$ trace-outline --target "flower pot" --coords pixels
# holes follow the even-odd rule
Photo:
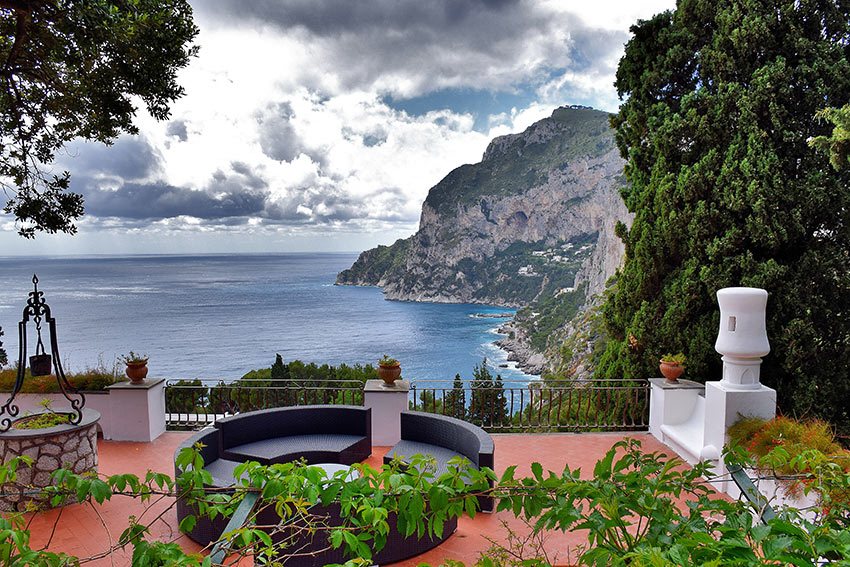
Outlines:
[[[379,364],[377,371],[380,378],[388,385],[392,385],[395,380],[399,378],[401,373],[400,364],[388,365]]]
[[[148,371],[147,365],[147,361],[141,361],[139,362],[126,362],[126,374],[130,379],[131,383],[136,384],[142,383],[147,375]]]
[[[29,357],[31,373],[33,377],[40,376],[46,376],[51,374],[52,366],[51,355],[47,354],[37,354]]]
[[[679,377],[684,373],[684,367],[678,362],[670,362],[661,360],[660,370],[668,383],[677,383]]]

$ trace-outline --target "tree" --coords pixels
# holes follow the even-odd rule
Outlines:
[[[485,357],[481,364],[474,367],[473,372],[473,380],[471,381],[472,399],[468,414],[469,420],[484,427],[506,425],[508,416],[507,401],[504,394],[503,382],[499,374],[494,379],[487,366],[487,360]]]
[[[831,136],[819,136],[810,140],[810,145],[829,154],[831,163],[838,172],[850,168],[850,102],[840,108],[825,108],[816,114],[817,118],[826,120],[834,126]]]
[[[278,352],[276,355],[275,361],[272,365],[270,369],[270,375],[271,379],[289,379],[289,370],[288,365],[284,364],[281,356]]]
[[[444,414],[459,419],[466,419],[466,398],[463,386],[463,382],[457,373],[453,381],[453,386],[451,390],[447,392],[443,401],[443,410]]]
[[[817,414],[847,428],[850,384],[838,369],[850,367],[850,223],[850,171],[833,171],[827,156],[808,145],[807,140],[829,134],[829,125],[813,117],[823,107],[839,107],[850,100],[850,70],[847,47],[850,37],[850,5],[847,1],[759,2],[752,0],[681,0],[676,8],[634,25],[614,83],[624,103],[612,122],[630,186],[620,190],[627,206],[635,215],[631,230],[620,224],[616,230],[625,243],[625,261],[604,312],[611,341],[599,365],[597,377],[626,378],[656,375],[660,353],[684,351],[687,356],[689,376],[702,381],[721,377],[719,356],[712,349],[718,326],[717,289],[729,286],[759,286],[769,291],[767,327],[773,350],[764,360],[761,380],[778,391],[779,405],[785,413]]]
[[[76,233],[75,221],[83,214],[83,195],[68,192],[70,173],[53,174],[49,169],[57,151],[75,137],[110,144],[122,131],[133,135],[139,131],[131,122],[137,110],[132,99],[138,96],[153,117],[162,120],[169,117],[169,105],[183,94],[183,88],[177,84],[176,75],[198,50],[191,43],[199,31],[192,21],[192,10],[186,0],[0,0],[0,134],[0,183],[8,199],[4,211],[14,215],[21,235],[31,239],[38,231]]]

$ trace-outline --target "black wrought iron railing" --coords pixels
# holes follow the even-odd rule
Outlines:
[[[468,421],[494,432],[559,432],[648,430],[649,382],[645,380],[603,380],[565,381],[532,382],[522,387],[499,387],[495,386],[455,388],[443,381],[432,385],[427,381],[415,381],[412,385],[411,407],[418,410],[447,415]]]
[[[648,429],[649,382],[642,380],[535,381],[530,383],[507,383],[500,385],[475,386],[468,382],[461,388],[454,388],[451,382],[432,380],[416,380],[411,382],[409,405],[411,409],[448,415],[474,423],[492,432],[564,432],[644,430]],[[169,380],[166,384],[166,426],[170,429],[197,429],[227,415],[267,408],[317,404],[363,405],[363,383],[359,381],[333,381],[313,382],[296,380],[241,380],[229,382],[196,379],[192,380]]]
[[[166,428],[171,429],[199,429],[221,417],[242,412],[278,407],[320,404],[340,404],[363,405],[363,383],[355,380],[324,381],[320,383],[298,380],[260,379],[245,379],[228,382],[210,379],[194,379],[190,380],[167,380],[165,391],[166,413]]]

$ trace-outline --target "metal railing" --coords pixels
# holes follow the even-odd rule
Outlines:
[[[476,387],[467,381],[462,388],[454,388],[449,381],[415,380],[411,384],[409,403],[411,409],[442,414],[466,420],[493,432],[563,432],[643,430],[648,429],[649,383],[644,380],[535,381],[529,383],[507,383],[500,387],[493,384]],[[171,429],[199,429],[222,417],[242,412],[268,408],[315,404],[363,405],[363,383],[355,380],[315,382],[296,380],[247,379],[228,382],[211,379],[171,380],[166,382],[166,428]]]
[[[466,385],[462,388],[454,388],[443,380],[437,385],[429,385],[427,381],[416,381],[411,386],[413,397],[412,408],[464,419],[493,432],[558,432],[648,430],[649,382],[645,380],[588,380],[579,382],[565,381],[532,382],[522,387],[500,387],[492,385],[477,388]]]
[[[166,415],[166,428],[171,429],[199,429],[221,417],[242,412],[278,407],[318,404],[338,404],[363,405],[363,383],[356,380],[338,380],[319,383],[301,380],[261,379],[245,379],[228,382],[212,379],[195,379],[191,380],[168,380],[165,387]]]

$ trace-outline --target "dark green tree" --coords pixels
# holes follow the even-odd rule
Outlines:
[[[816,117],[827,121],[834,127],[830,136],[821,135],[812,139],[810,145],[829,154],[831,163],[838,172],[850,168],[850,102],[840,108],[825,108],[817,113]]]
[[[276,355],[275,361],[272,365],[270,369],[270,373],[271,379],[289,379],[289,369],[288,365],[284,364],[281,356],[278,352]]]
[[[504,393],[503,383],[500,374],[494,379],[487,365],[487,360],[485,357],[481,364],[474,367],[473,372],[473,378],[471,382],[472,396],[470,408],[467,414],[473,423],[483,426],[501,425],[506,423],[507,413],[507,403]]]
[[[4,342],[0,341],[0,368],[8,363],[7,355],[6,351],[1,347],[3,347],[3,343]],[[0,327],[0,336],[1,338],[4,334],[4,333]]]
[[[604,310],[611,339],[596,376],[627,378],[657,375],[659,354],[685,351],[689,377],[701,380],[720,379],[720,360],[713,347],[718,327],[717,289],[729,286],[756,286],[769,290],[767,324],[773,352],[764,359],[761,381],[777,389],[780,407],[787,413],[816,414],[847,426],[850,383],[839,369],[850,367],[850,184],[850,173],[831,169],[827,155],[811,147],[806,141],[830,133],[829,125],[813,116],[824,107],[839,107],[850,101],[850,3],[846,0],[765,1],[745,0],[680,0],[676,8],[634,25],[614,83],[624,104],[612,122],[630,186],[622,188],[623,199],[635,216],[632,227],[617,226],[627,252],[615,291]]]
[[[447,392],[443,401],[443,408],[444,414],[453,417],[460,419],[466,419],[466,397],[463,382],[461,379],[460,374],[456,374],[453,382],[453,386],[451,390]]]
[[[109,144],[121,133],[138,133],[132,121],[136,111],[134,97],[142,101],[153,118],[162,120],[169,117],[169,105],[184,93],[176,80],[177,71],[186,66],[198,48],[191,45],[198,31],[192,20],[192,10],[187,0],[0,0],[0,148],[0,183],[8,199],[4,211],[15,216],[21,236],[33,237],[37,231],[75,233],[75,222],[83,213],[82,195],[68,192],[69,172],[54,175],[49,169],[56,152],[75,137]]]

